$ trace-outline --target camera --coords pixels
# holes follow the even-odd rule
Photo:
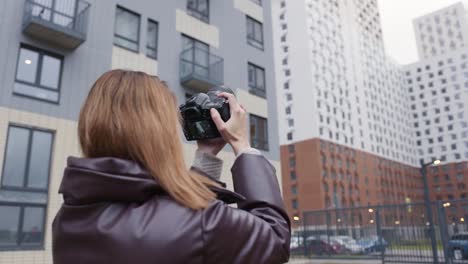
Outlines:
[[[205,139],[216,138],[221,136],[211,117],[210,110],[212,108],[216,109],[220,114],[223,121],[227,121],[230,117],[230,110],[229,105],[226,99],[217,95],[220,92],[234,93],[231,89],[224,87],[214,87],[206,93],[197,93],[188,99],[185,104],[180,105],[179,109],[183,120],[183,129],[185,137],[189,141]]]

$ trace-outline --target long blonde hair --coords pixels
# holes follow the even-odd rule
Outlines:
[[[206,208],[211,200],[215,200],[215,194],[207,187],[217,185],[208,179],[190,171],[185,166],[179,126],[180,116],[177,106],[175,97],[162,81],[158,78],[141,72],[122,70],[112,70],[102,75],[93,85],[81,110],[78,125],[79,140],[83,153],[87,157],[114,157],[133,160],[143,165],[167,192],[179,203],[192,209],[199,209]]]

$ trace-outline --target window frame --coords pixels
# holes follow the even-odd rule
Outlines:
[[[7,127],[8,130],[4,149],[3,150],[4,155],[3,156],[2,170],[1,173],[0,190],[21,191],[41,193],[48,193],[50,186],[50,177],[53,158],[54,149],[55,141],[55,131],[50,130],[36,127],[32,126],[22,125],[14,123],[10,123]],[[26,167],[24,172],[24,176],[23,180],[22,187],[13,186],[9,186],[4,184],[5,176],[5,164],[7,156],[6,151],[8,147],[10,136],[10,127],[13,127],[21,129],[25,129],[29,131],[28,141]],[[49,177],[47,179],[46,188],[33,188],[27,187],[28,179],[28,175],[30,167],[31,153],[33,134],[34,131],[38,131],[48,133],[50,133],[52,137],[48,168],[48,173]]]
[[[122,6],[121,5],[117,5],[114,17],[114,18],[115,19],[114,24],[113,45],[135,53],[139,53],[140,52],[141,32],[141,21],[142,16],[138,13]],[[138,38],[136,42],[133,40],[121,35],[116,32],[115,23],[116,20],[117,22],[117,12],[118,8],[122,10],[138,17],[138,23],[137,36]],[[115,42],[116,37],[132,43],[136,44],[137,48],[138,49],[134,50],[128,47],[126,47]]]
[[[248,63],[247,75],[249,91],[250,93],[263,98],[267,98],[266,87],[266,77],[265,68],[259,66],[253,63],[249,62]],[[263,89],[258,88],[258,81],[257,70],[261,70],[263,73]],[[249,74],[251,66],[254,70],[255,86],[250,86],[250,82]]]
[[[7,127],[8,130],[5,143],[2,169],[1,173],[0,190],[21,192],[38,193],[42,193],[48,196],[50,185],[54,151],[55,143],[56,131],[51,130],[38,127],[14,123],[9,123]],[[37,203],[24,201],[18,202],[4,201],[0,200],[0,206],[6,206],[19,207],[19,216],[17,226],[18,236],[15,245],[0,246],[0,251],[25,250],[45,250],[45,242],[47,230],[48,208],[48,200],[44,203]],[[4,173],[5,167],[5,162],[7,157],[6,152],[9,143],[10,133],[10,127],[25,129],[29,131],[28,139],[27,158],[22,187],[4,185],[4,181],[5,177]],[[27,187],[28,177],[27,177],[30,167],[32,142],[34,131],[49,133],[51,134],[51,145],[49,154],[48,175],[45,189],[39,188],[33,188]],[[42,229],[42,235],[40,244],[31,245],[33,244],[23,245],[23,232],[24,224],[25,208],[43,208]]]
[[[57,101],[50,100],[20,93],[16,92],[14,88],[12,94],[16,96],[42,101],[47,103],[56,104],[56,105],[60,104],[61,95],[61,91],[64,63],[64,56],[56,53],[29,45],[21,42],[18,50],[15,71],[15,77],[14,82],[17,83],[30,86],[36,88],[58,93]],[[38,60],[34,83],[32,83],[22,80],[17,79],[21,49],[24,49],[38,53]],[[40,84],[40,80],[42,75],[42,64],[44,56],[48,56],[60,60],[60,69],[58,81],[57,90]]]
[[[45,243],[47,228],[47,216],[48,218],[47,204],[42,204],[23,202],[19,203],[13,202],[8,202],[0,201],[0,206],[19,207],[19,217],[17,225],[18,236],[16,239],[16,244],[7,246],[0,246],[0,252],[5,251],[15,251],[34,250],[36,251],[41,250],[45,250]],[[40,244],[34,245],[23,245],[22,240],[24,217],[24,212],[26,207],[31,208],[42,208],[44,211],[42,222],[42,240]]]
[[[251,114],[249,114],[249,128],[253,125],[254,125],[256,129],[255,133],[256,132],[254,137],[252,137],[251,131],[249,131],[250,139],[250,144],[255,148],[265,151],[269,151],[269,138],[268,123],[268,119],[257,115]],[[257,132],[257,121],[260,120],[265,123],[264,124],[265,129],[264,134],[265,138],[264,139],[256,138],[258,133]]]
[[[208,23],[210,22],[210,1],[208,0],[187,0],[186,10],[189,15],[203,22]],[[195,2],[197,7],[199,6],[199,1],[206,1],[207,9],[206,7],[207,12],[206,14],[202,13],[199,9],[189,8],[189,3],[190,1],[194,1]]]
[[[250,16],[246,15],[246,36],[247,42],[249,45],[254,47],[263,51],[264,49],[264,32],[263,23],[255,19]],[[256,39],[255,30],[255,26],[256,24],[260,25],[261,31],[261,39],[260,41]],[[252,29],[252,33],[253,37],[250,37],[251,34],[249,34],[249,29]]]
[[[148,18],[147,21],[147,26],[146,39],[147,37],[146,46],[146,56],[153,59],[157,60],[158,58],[158,53],[159,29],[159,22],[150,18]],[[156,47],[151,47],[148,45],[148,41],[149,37],[148,30],[150,24],[155,24],[156,26]],[[153,56],[149,54],[148,53],[149,50],[152,50],[157,55]]]

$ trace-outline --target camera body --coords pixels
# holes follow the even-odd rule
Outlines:
[[[183,129],[185,137],[189,141],[207,139],[216,138],[221,136],[211,117],[210,110],[212,108],[216,109],[220,114],[223,121],[227,121],[230,117],[230,109],[227,100],[223,97],[216,96],[218,92],[226,92],[234,94],[231,89],[223,87],[214,87],[206,93],[198,93],[189,98],[185,104],[180,105],[179,109],[183,120]]]

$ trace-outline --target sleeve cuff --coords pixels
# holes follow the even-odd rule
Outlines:
[[[198,150],[197,150],[195,154],[195,158],[192,166],[207,175],[211,178],[216,180],[220,180],[223,164],[223,160],[222,160],[215,156],[207,153],[202,152]]]
[[[257,149],[251,147],[249,148],[248,148],[237,154],[236,159],[243,154],[249,154],[258,155],[262,155],[262,153]]]

